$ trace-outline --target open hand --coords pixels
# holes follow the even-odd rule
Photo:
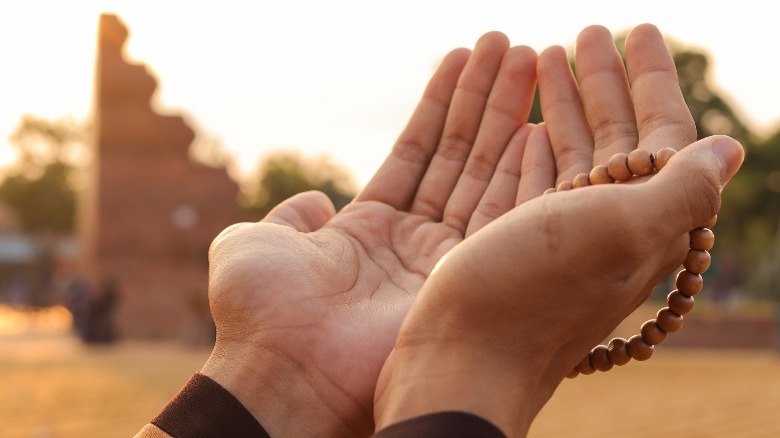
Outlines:
[[[367,436],[373,431],[373,394],[377,377],[413,300],[439,259],[466,237],[526,199],[540,195],[555,173],[545,135],[524,124],[529,112],[535,85],[536,52],[526,47],[510,47],[504,35],[493,31],[480,38],[473,52],[463,49],[453,51],[444,59],[428,84],[424,97],[385,163],[356,199],[337,214],[324,194],[307,191],[280,204],[259,223],[236,224],[215,238],[210,251],[210,305],[217,328],[217,344],[202,372],[227,388],[255,415],[272,436]],[[526,146],[534,150],[546,166],[533,166],[534,152],[527,153],[528,173],[519,178]],[[529,147],[540,138],[542,147]]]
[[[509,436],[525,436],[531,422],[559,384],[590,349],[608,335],[646,296],[646,291],[683,262],[688,248],[681,244],[690,230],[707,222],[719,209],[721,191],[740,166],[744,155],[741,146],[731,138],[720,136],[703,139],[680,152],[651,180],[637,184],[605,184],[537,198],[504,215],[452,250],[428,279],[403,324],[395,346],[387,360],[378,381],[375,404],[378,429],[428,413],[452,411],[469,412],[491,421]]]

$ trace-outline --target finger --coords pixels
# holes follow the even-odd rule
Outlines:
[[[524,125],[516,131],[510,140],[497,166],[494,174],[482,198],[473,213],[469,221],[465,236],[469,236],[508,211],[515,206],[515,201],[520,180],[523,157],[529,134],[533,129],[533,125]]]
[[[711,136],[696,142],[674,155],[658,174],[645,184],[635,186],[644,190],[642,197],[647,204],[654,207],[646,222],[653,232],[671,239],[675,238],[705,223],[717,213],[720,206],[720,194],[723,188],[739,169],[744,158],[744,150],[736,140],[726,136]]]
[[[641,148],[654,152],[665,147],[680,149],[696,140],[696,130],[694,122],[682,95],[674,62],[668,51],[661,34],[654,25],[644,24],[632,29],[626,40],[626,62],[628,75],[635,107],[636,118]]]
[[[542,194],[547,189],[554,186],[556,181],[556,175],[555,160],[545,124],[540,124],[535,126],[530,134],[524,151],[521,172],[522,177],[519,184],[515,201],[515,205],[519,205]]]
[[[263,218],[261,222],[273,223],[290,227],[298,231],[305,232],[315,231],[321,227],[336,214],[336,210],[329,198],[323,193],[319,191],[307,191],[296,195],[282,202],[275,207]]]
[[[473,149],[469,155],[464,168],[446,205],[443,217],[443,223],[465,232],[469,225],[469,221],[492,179],[498,163],[504,153],[510,140],[527,118],[533,101],[536,74],[535,73],[537,55],[532,49],[522,46],[510,48],[505,54],[499,72],[489,96]],[[517,188],[517,180],[512,187],[513,193]],[[519,173],[519,160],[515,173]]]
[[[634,111],[627,78],[622,59],[614,43],[611,33],[604,26],[590,26],[582,31],[577,40],[575,55],[575,63],[582,99],[594,142],[593,165],[606,164],[611,156],[620,152],[628,153],[638,146],[638,136]]]
[[[589,172],[592,166],[593,142],[590,129],[581,100],[577,84],[572,73],[565,49],[559,46],[553,46],[544,50],[539,56],[537,68],[540,102],[548,134],[553,150],[558,174],[557,183],[571,179],[579,173]]]
[[[446,120],[447,114],[458,79],[471,53],[468,49],[461,48],[451,51],[441,62],[428,84],[422,98],[410,120],[394,146],[390,154],[370,181],[356,197],[356,201],[377,201],[386,203],[399,210],[408,209],[437,146]]]
[[[502,58],[508,47],[508,38],[499,32],[490,32],[480,38],[462,73],[453,96],[440,142],[424,176],[412,203],[411,212],[428,216],[434,220],[440,220],[447,202],[463,169],[475,140],[489,94],[499,70]]]

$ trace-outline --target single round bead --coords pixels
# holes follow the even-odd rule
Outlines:
[[[610,360],[608,356],[608,347],[602,345],[598,345],[591,351],[590,356],[591,363],[596,370],[604,372],[608,371],[613,368],[614,364]]]
[[[688,296],[693,296],[700,292],[703,286],[703,279],[700,274],[693,273],[686,270],[681,270],[676,277],[675,285],[680,292]]]
[[[656,171],[660,171],[676,153],[676,150],[672,148],[663,148],[655,154],[655,158],[654,163]]]
[[[657,314],[656,323],[660,329],[667,333],[673,333],[679,330],[683,325],[683,317],[672,312],[668,307],[663,307]]]
[[[559,191],[557,192],[571,190],[573,187],[571,181],[563,181],[558,185],[556,190]]]
[[[668,294],[667,299],[667,304],[669,309],[674,313],[678,315],[683,316],[688,313],[693,309],[694,305],[694,298],[690,296],[686,296],[677,290],[673,290]]]
[[[573,368],[566,376],[566,378],[572,379],[578,376],[579,374],[579,370],[578,372],[576,368]]]
[[[614,179],[609,175],[607,165],[598,165],[593,168],[589,174],[589,180],[592,185],[601,184],[609,184],[614,183]]]
[[[587,375],[592,374],[596,371],[590,360],[590,354],[586,354],[586,355],[580,362],[576,367],[576,369],[580,374]]]
[[[705,228],[696,228],[698,229],[691,230],[689,234],[690,238],[690,249],[695,250],[705,251],[709,251],[713,247],[715,242],[715,238],[714,234],[711,229]]]
[[[697,228],[712,228],[717,222],[718,217],[719,216],[715,215],[706,222],[699,227]]]
[[[608,355],[610,362],[616,365],[621,366],[626,364],[631,360],[631,356],[628,352],[627,347],[627,341],[622,338],[614,338],[609,342],[608,347]]]
[[[684,268],[691,273],[700,274],[704,273],[710,266],[711,262],[711,257],[708,251],[703,251],[695,250],[691,249],[683,263]]]
[[[629,168],[634,175],[641,176],[649,175],[653,170],[653,156],[648,150],[636,149],[629,153],[627,162]]]
[[[546,195],[551,193],[555,193],[557,191],[555,187],[554,187],[546,189],[543,193],[543,195]]]
[[[640,333],[643,340],[647,343],[651,345],[657,345],[663,342],[667,338],[667,333],[661,329],[656,323],[656,321],[651,319],[645,322],[641,327]]]
[[[617,153],[610,158],[607,165],[609,174],[615,181],[625,181],[630,179],[633,175],[632,171],[629,169],[628,160],[628,155],[624,153]]]
[[[573,188],[578,188],[588,186],[592,184],[590,184],[589,175],[586,173],[581,173],[576,175],[572,181],[572,184]]]
[[[638,361],[643,361],[648,359],[652,356],[654,349],[653,345],[651,345],[645,342],[640,335],[634,335],[628,340],[627,349],[628,352],[632,358]]]

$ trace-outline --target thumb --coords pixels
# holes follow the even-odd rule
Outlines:
[[[727,136],[718,135],[705,138],[686,147],[672,157],[656,176],[643,186],[649,191],[647,200],[655,207],[655,215],[659,223],[665,223],[670,236],[678,235],[700,226],[716,215],[720,207],[721,192],[730,179],[736,174],[744,159],[744,150],[740,143]],[[671,221],[671,217],[678,218]]]
[[[313,190],[294,195],[279,204],[275,207],[263,218],[261,222],[268,222],[291,227],[297,231],[306,232],[316,231],[335,215],[335,208],[329,198],[322,192]]]

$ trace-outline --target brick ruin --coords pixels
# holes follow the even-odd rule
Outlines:
[[[197,341],[210,337],[213,329],[208,315],[207,294],[207,249],[212,239],[226,226],[246,219],[235,202],[239,188],[223,168],[209,167],[192,162],[188,152],[195,134],[180,115],[160,115],[151,109],[150,100],[157,86],[156,80],[143,64],[129,62],[122,51],[129,31],[116,15],[105,14],[100,17],[93,110],[95,132],[87,186],[80,199],[79,226],[85,276],[96,286],[112,279],[116,281],[119,294],[116,319],[120,336],[124,338],[172,338]]]

